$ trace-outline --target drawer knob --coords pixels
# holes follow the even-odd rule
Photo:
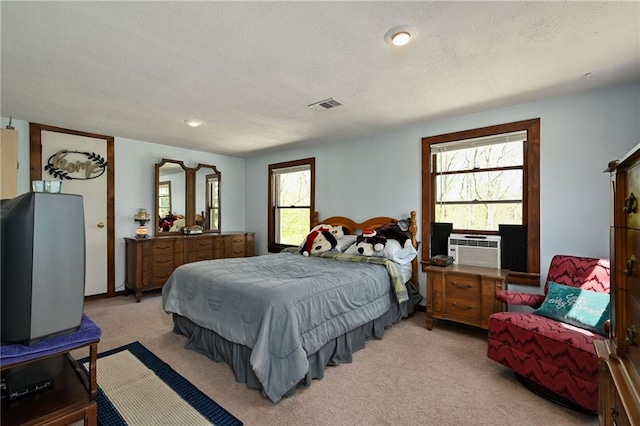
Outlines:
[[[452,305],[459,309],[465,310],[469,310],[473,309],[473,306],[467,305],[469,306],[462,306],[458,304],[458,303],[454,301],[453,303],[452,301]]]
[[[632,192],[629,196],[629,197],[625,198],[623,205],[623,211],[626,213],[635,213],[637,210],[637,199]]]
[[[633,271],[635,264],[635,257],[636,256],[632,255],[627,262],[626,269],[623,270],[623,274],[628,277],[632,276],[633,275]]]

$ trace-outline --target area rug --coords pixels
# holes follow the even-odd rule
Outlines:
[[[130,425],[200,425],[235,426],[244,424],[199,390],[192,384],[138,342],[135,342],[106,352],[98,354],[97,370],[98,394],[97,399],[98,425],[109,426]],[[89,366],[89,358],[84,358],[78,362],[88,371]]]

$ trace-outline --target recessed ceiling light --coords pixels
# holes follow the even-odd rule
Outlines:
[[[395,46],[403,46],[409,43],[413,37],[415,37],[417,32],[415,28],[407,25],[398,26],[391,29],[385,34],[384,39],[388,44]]]
[[[204,123],[200,120],[194,119],[186,119],[188,120],[184,120],[184,123],[192,127],[197,127],[203,124]]]
[[[411,36],[410,33],[406,32],[402,32],[396,33],[396,34],[392,36],[392,43],[396,46],[403,46],[407,44],[411,40]]]

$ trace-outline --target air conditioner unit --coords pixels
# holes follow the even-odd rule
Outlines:
[[[454,258],[454,264],[494,268],[501,268],[500,240],[500,236],[488,235],[475,235],[453,234],[449,235],[448,244],[449,255]]]

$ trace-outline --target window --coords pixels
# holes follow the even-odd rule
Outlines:
[[[206,177],[206,205],[208,208],[206,219],[207,219],[204,228],[210,230],[220,230],[220,226],[219,222],[220,216],[219,212],[220,206],[220,201],[218,197],[219,193],[219,174],[208,174]]]
[[[269,165],[269,234],[268,248],[270,252],[278,252],[286,247],[299,245],[304,239],[310,230],[315,206],[314,202],[315,196],[314,190],[315,184],[315,158],[309,158],[300,160]]]
[[[159,183],[158,189],[159,203],[159,214],[161,218],[163,218],[171,214],[172,210],[171,197],[171,181],[164,181]]]
[[[498,224],[523,224],[523,179],[524,161],[523,154],[526,131],[430,145],[432,161],[431,173],[435,174],[435,222],[452,222],[456,230],[498,231]]]
[[[527,229],[527,270],[528,274],[512,274],[517,278],[510,277],[511,283],[532,284],[539,271],[539,149],[540,119],[523,121],[423,138],[422,154],[423,180],[422,184],[423,202],[423,241],[430,241],[431,222],[452,222],[454,232],[471,234],[477,233],[498,235],[499,224],[525,225]],[[428,261],[430,254],[428,250],[423,250],[423,261]]]

